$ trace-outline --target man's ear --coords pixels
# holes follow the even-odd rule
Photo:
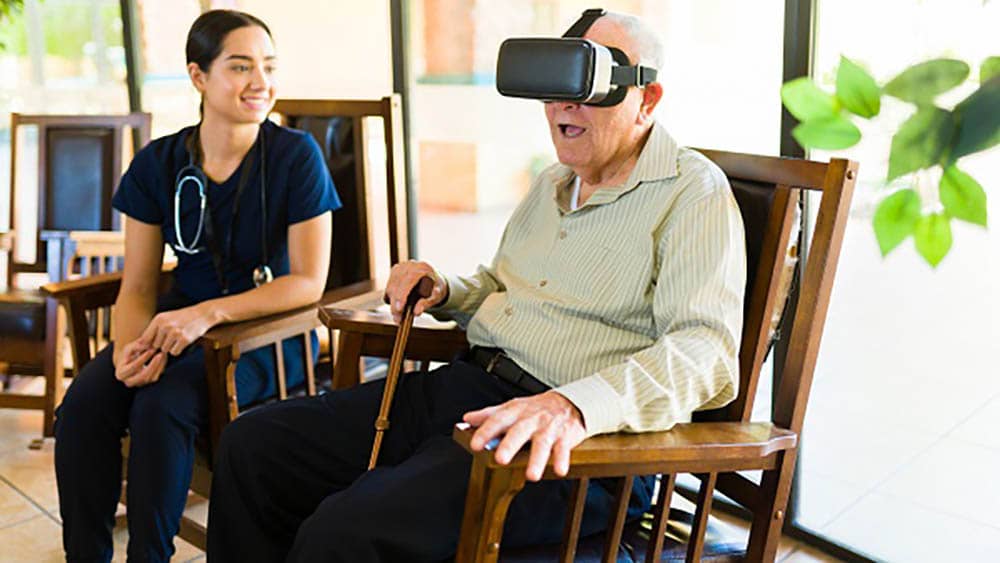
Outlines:
[[[187,69],[192,85],[197,89],[199,93],[203,93],[205,88],[206,74],[197,63],[192,62],[187,64]]]
[[[642,99],[639,114],[639,119],[644,121],[651,118],[653,112],[662,98],[663,94],[663,87],[661,83],[657,82],[653,82],[646,85],[642,90]]]

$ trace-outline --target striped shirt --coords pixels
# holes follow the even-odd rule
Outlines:
[[[432,313],[466,326],[469,344],[503,349],[520,366],[570,400],[582,413],[588,436],[607,432],[667,430],[678,422],[690,420],[691,411],[722,406],[734,398],[738,388],[737,356],[741,331],[746,264],[742,219],[724,173],[709,160],[694,150],[679,148],[661,124],[655,124],[626,183],[618,187],[599,189],[575,211],[569,207],[575,173],[561,163],[544,170],[509,220],[493,263],[466,277],[445,275],[450,291],[447,301]]]

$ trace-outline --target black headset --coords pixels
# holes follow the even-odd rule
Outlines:
[[[174,209],[174,223],[176,243],[171,245],[176,251],[192,255],[200,252],[206,248],[211,255],[214,268],[224,295],[229,294],[229,286],[225,274],[225,263],[231,259],[233,254],[232,244],[233,232],[237,221],[241,197],[246,185],[252,162],[244,162],[234,197],[233,212],[225,242],[225,254],[220,250],[214,230],[211,208],[207,203],[207,193],[208,179],[201,167],[202,155],[199,137],[199,126],[195,126],[185,142],[189,158],[188,164],[179,171],[175,180]],[[250,158],[259,157],[261,222],[260,234],[261,242],[261,253],[260,264],[254,269],[252,278],[254,285],[258,287],[273,280],[273,273],[268,264],[266,187],[266,162],[265,140],[262,123],[249,154]],[[197,230],[192,241],[188,245],[183,240],[180,225],[180,201],[182,190],[186,182],[193,182],[197,187],[200,200],[200,216]],[[206,235],[205,247],[198,247],[202,232]]]

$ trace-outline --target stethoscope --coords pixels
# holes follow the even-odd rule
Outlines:
[[[224,257],[218,246],[211,214],[211,208],[207,203],[207,178],[200,166],[201,158],[199,135],[199,126],[195,127],[186,140],[189,163],[178,172],[175,182],[174,207],[174,232],[176,242],[171,245],[175,251],[190,255],[195,255],[207,249],[211,255],[215,270],[224,295],[230,292],[225,274],[224,261],[232,257],[232,234],[237,221],[241,196],[246,184],[251,163],[244,163],[234,197],[233,212],[226,239]],[[251,153],[257,147],[260,159],[260,171],[261,241],[261,263],[254,269],[252,277],[255,287],[259,287],[273,280],[273,274],[268,264],[266,198],[265,140],[261,124]],[[183,188],[189,182],[193,183],[198,192],[199,202],[199,217],[197,229],[191,241],[186,243],[182,235],[180,211]],[[200,244],[203,233],[205,237],[205,245]]]

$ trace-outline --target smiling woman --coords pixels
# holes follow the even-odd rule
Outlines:
[[[191,477],[195,437],[207,425],[205,359],[200,347],[190,345],[214,325],[286,311],[317,301],[324,288],[330,253],[331,214],[340,204],[319,148],[311,136],[275,125],[266,119],[275,102],[275,50],[266,24],[247,13],[214,9],[199,16],[187,36],[187,69],[191,83],[201,97],[201,122],[154,141],[135,156],[114,197],[113,206],[127,217],[124,275],[113,316],[115,341],[80,370],[57,414],[55,461],[67,559],[111,560],[113,513],[121,485],[121,438],[127,432],[131,439],[128,463],[129,559],[165,561],[170,558]],[[275,358],[268,347],[243,354],[236,368],[237,395],[242,404],[274,396]],[[165,242],[179,255],[171,292],[157,299],[157,285]],[[302,340],[284,341],[285,370],[293,387],[302,378]]]

